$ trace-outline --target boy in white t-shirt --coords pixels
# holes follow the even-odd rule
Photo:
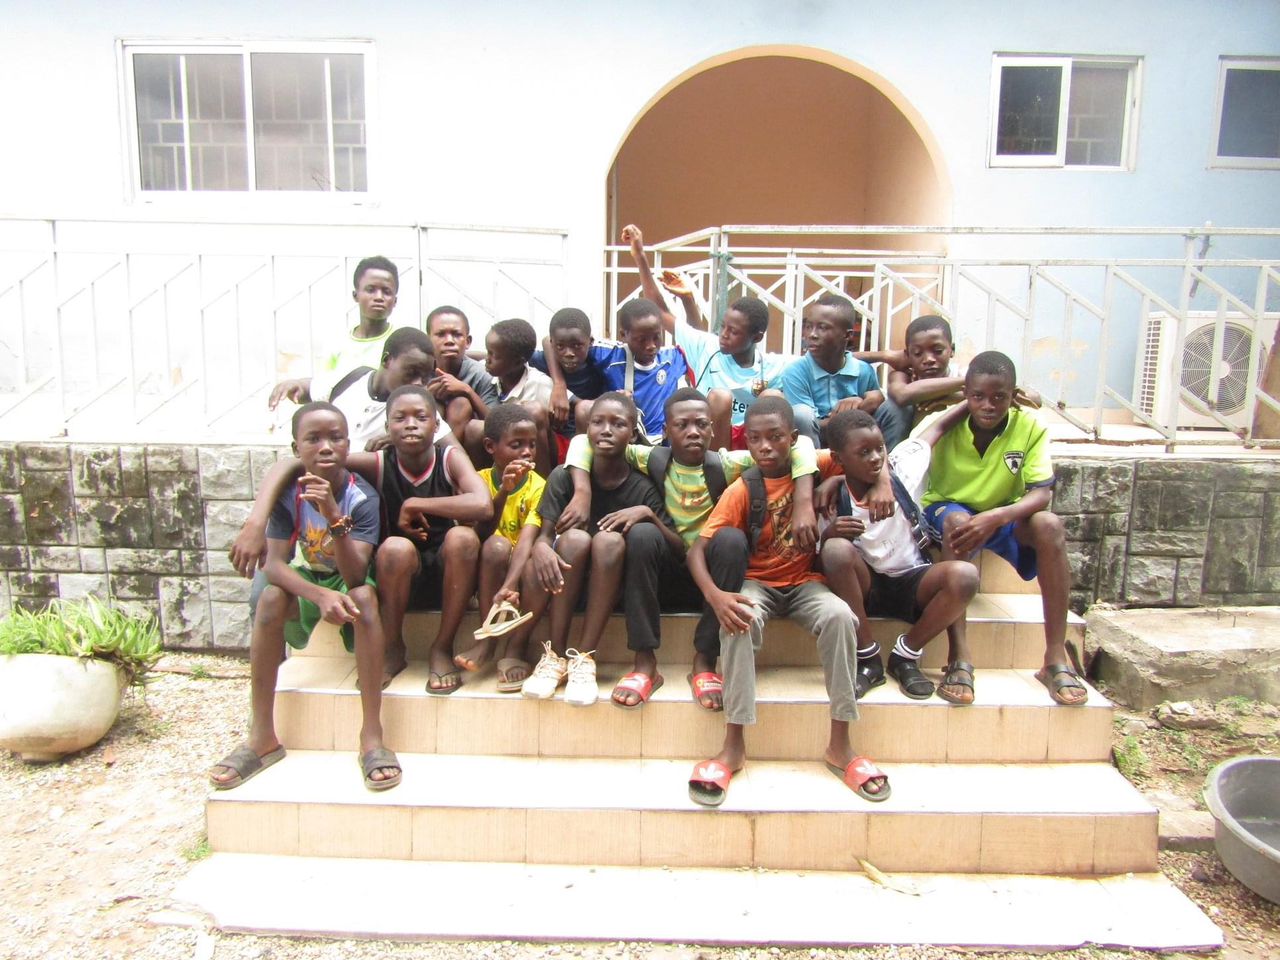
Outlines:
[[[919,521],[918,499],[928,472],[932,443],[965,414],[962,406],[938,419],[921,437],[905,441],[887,457],[883,436],[872,415],[858,409],[833,413],[826,427],[832,454],[844,468],[845,477],[828,480],[837,496],[835,518],[822,533],[821,566],[832,590],[849,604],[857,619],[858,647],[857,696],[883,683],[886,673],[866,616],[889,616],[912,624],[897,640],[888,659],[888,671],[909,699],[928,699],[935,687],[919,670],[918,662],[926,643],[946,629],[952,641],[948,670],[938,691],[942,698],[961,705],[973,702],[973,667],[962,627],[967,604],[979,588],[976,567],[961,561],[931,563],[923,548],[929,540]],[[872,522],[862,502],[887,466],[899,508],[888,518]]]

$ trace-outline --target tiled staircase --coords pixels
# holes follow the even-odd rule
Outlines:
[[[213,856],[187,882],[187,894],[230,928],[380,935],[798,942],[802,943],[923,942],[1066,946],[1090,941],[1143,946],[1212,946],[1218,931],[1175,890],[1157,876],[1139,876],[1129,893],[1115,875],[1151,875],[1157,868],[1157,811],[1109,765],[1112,707],[1093,689],[1085,708],[1057,708],[1033,675],[1044,653],[1040,600],[994,560],[969,611],[969,634],[978,670],[975,706],[905,699],[892,680],[868,694],[853,730],[854,746],[890,774],[894,795],[879,805],[860,800],[820,763],[830,717],[812,638],[786,620],[769,624],[760,660],[758,723],[747,731],[749,760],[719,811],[705,810],[688,800],[686,783],[693,762],[717,752],[724,719],[694,706],[687,683],[693,616],[665,615],[660,659],[666,683],[643,709],[623,711],[608,703],[608,693],[629,662],[623,619],[614,616],[597,653],[601,702],[586,709],[496,693],[493,671],[471,677],[449,698],[426,695],[425,638],[434,635],[435,614],[411,616],[406,629],[414,662],[385,691],[383,718],[387,742],[400,754],[405,782],[376,795],[362,788],[355,756],[360,711],[353,661],[329,632],[282,666],[276,721],[289,758],[248,784],[210,797],[206,813]],[[915,904],[895,927],[892,904],[876,907],[877,925],[798,923],[786,900],[832,897],[846,915],[858,890],[873,901],[898,887],[868,884],[860,860],[887,874],[949,874],[917,881],[950,889],[946,909],[930,904],[934,933]],[[358,911],[347,901],[297,891],[368,882],[384,888],[388,869],[408,884],[445,886],[398,915],[381,896]],[[964,927],[970,899],[980,911],[995,892],[1019,919],[982,931]],[[1057,916],[1063,891],[1034,884],[1062,883],[1091,914],[1070,930],[1028,919]],[[530,909],[559,889],[571,904],[600,901],[592,911]],[[274,877],[269,912],[247,890]],[[926,653],[925,668],[941,666],[946,644],[942,637]],[[474,898],[510,903],[512,909],[469,911]],[[877,621],[877,638],[890,644],[901,625]],[[743,868],[753,868],[750,892],[739,890]],[[1084,624],[1073,616],[1069,634],[1080,643]],[[1133,925],[1154,909],[1161,922]],[[620,904],[602,895],[614,888],[625,893]],[[452,911],[435,900],[457,894]],[[628,901],[648,904],[638,912],[622,909]],[[461,636],[479,624],[469,616]]]

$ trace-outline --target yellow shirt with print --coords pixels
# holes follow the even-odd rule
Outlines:
[[[503,510],[495,531],[515,546],[524,526],[529,525],[540,527],[542,522],[538,510],[546,481],[534,471],[530,471],[525,476],[520,486],[507,496]],[[498,495],[500,483],[495,483],[494,468],[490,467],[479,471],[492,499]]]

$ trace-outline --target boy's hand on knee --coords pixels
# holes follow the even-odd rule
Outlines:
[[[745,594],[716,590],[706,598],[722,628],[731,633],[743,633],[748,631],[754,618],[754,600]]]
[[[325,621],[338,625],[354,621],[360,612],[354,601],[346,594],[337,591],[327,590],[325,594],[317,604]]]
[[[638,505],[619,510],[608,514],[601,518],[598,524],[598,529],[602,531],[610,531],[625,534],[637,523],[650,522],[657,522],[657,518],[648,506]]]
[[[556,523],[556,532],[560,534],[577,527],[584,527],[589,520],[590,508],[590,498],[575,492],[560,515]]]
[[[562,591],[564,584],[563,570],[573,569],[571,565],[566,561],[545,541],[540,541],[535,547],[532,561],[534,574],[538,582],[548,593],[557,594]]]
[[[949,534],[949,547],[958,556],[967,556],[983,546],[1001,525],[1000,518],[990,512],[973,515],[956,523]]]

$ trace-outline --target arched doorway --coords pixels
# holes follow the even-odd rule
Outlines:
[[[936,142],[918,113],[890,83],[855,62],[821,50],[797,47],[759,47],[735,51],[705,62],[672,80],[636,117],[617,150],[607,180],[609,242],[615,243],[622,224],[640,223],[649,242],[662,241],[703,228],[731,224],[780,224],[917,225],[950,223],[951,184]],[[942,237],[872,237],[842,241],[862,249],[943,251]],[[795,238],[754,236],[751,245],[794,245]],[[824,240],[815,237],[805,246],[823,246]]]

